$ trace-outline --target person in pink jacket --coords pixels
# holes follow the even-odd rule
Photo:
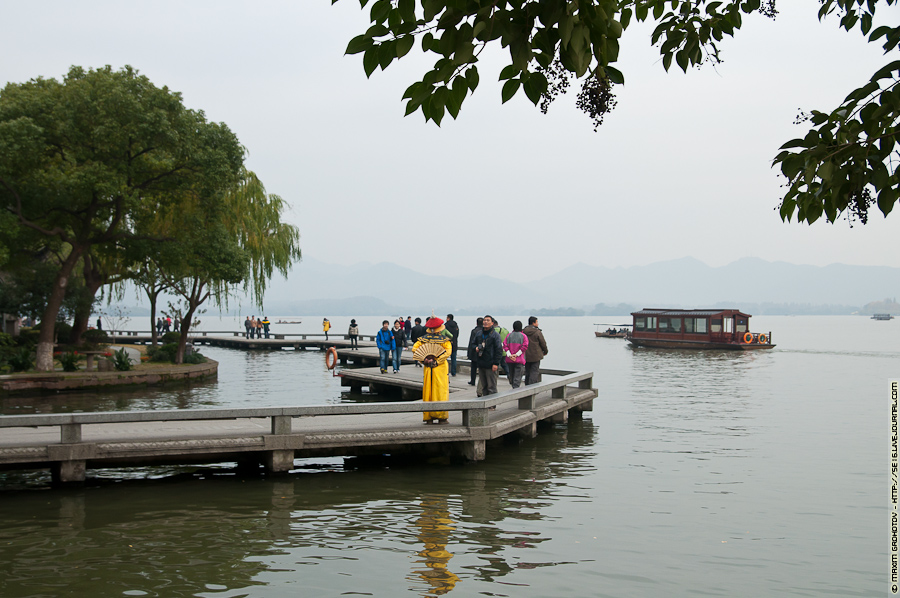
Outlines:
[[[508,381],[513,389],[518,388],[521,384],[525,366],[525,353],[528,347],[529,341],[528,337],[523,333],[523,327],[522,322],[517,320],[513,325],[513,330],[507,336],[503,343]]]

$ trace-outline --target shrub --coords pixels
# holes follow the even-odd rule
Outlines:
[[[34,363],[31,348],[23,347],[16,353],[9,358],[8,362],[14,372],[20,372],[32,369]]]
[[[114,366],[117,371],[130,371],[132,368],[132,363],[125,348],[122,348],[114,352],[113,359],[112,359]]]
[[[194,364],[205,363],[206,359],[203,355],[198,352],[194,352],[189,355],[185,355],[183,359],[183,363],[188,364]]]
[[[85,344],[97,345],[108,344],[111,340],[106,331],[96,329],[92,329],[84,332],[82,336],[82,339]]]
[[[64,322],[57,322],[55,328],[56,342],[60,344],[65,344],[69,343],[72,335],[72,326]]]
[[[180,342],[181,336],[182,335],[178,332],[171,331],[166,333],[162,336],[161,341],[164,345],[174,343],[176,344]]]
[[[175,343],[170,343],[154,348],[156,350],[148,349],[148,354],[150,354],[152,362],[169,362],[174,363],[178,345]]]
[[[71,372],[78,371],[78,357],[76,353],[72,352],[68,352],[60,355],[59,358],[60,364],[62,365],[63,371],[67,372]]]
[[[30,329],[21,329],[19,336],[15,338],[16,345],[22,348],[27,348],[32,350],[36,347],[40,332],[39,328],[35,327]]]

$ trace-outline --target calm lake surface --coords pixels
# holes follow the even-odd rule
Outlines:
[[[48,489],[46,473],[0,473],[0,596],[200,596],[205,597],[410,596],[613,597],[688,596],[883,596],[889,589],[889,380],[900,378],[900,321],[876,322],[864,317],[758,316],[750,320],[753,331],[772,332],[775,350],[756,352],[699,352],[632,349],[623,340],[594,338],[594,323],[628,323],[629,317],[540,318],[550,349],[546,367],[593,371],[600,395],[583,420],[543,430],[536,439],[488,447],[485,462],[461,465],[438,460],[417,464],[368,463],[339,459],[297,461],[297,471],[283,478],[239,477],[228,466],[89,471],[90,480],[84,489]],[[317,352],[246,352],[205,347],[201,352],[220,362],[218,381],[198,385],[134,392],[65,394],[0,401],[3,414],[50,412],[313,404],[349,400]],[[301,325],[272,325],[277,332],[320,333],[322,317],[308,316]],[[238,320],[207,319],[201,327],[209,330],[234,329]],[[383,318],[358,318],[363,334],[374,334]],[[350,319],[333,317],[334,332],[344,333]],[[461,317],[465,336],[475,318]],[[514,317],[500,316],[501,323],[510,329]]]

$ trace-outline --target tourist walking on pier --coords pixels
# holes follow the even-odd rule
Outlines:
[[[388,361],[390,353],[395,348],[394,333],[389,329],[389,320],[384,320],[381,328],[376,335],[376,344],[379,350],[380,364],[380,370],[382,374],[387,372]]]
[[[162,334],[163,326],[163,322],[161,317],[159,317],[158,319],[157,317],[156,327],[157,335],[158,335]]]
[[[404,323],[403,327],[406,340],[410,340],[411,336],[412,325],[411,316],[408,316]]]
[[[548,351],[547,345],[542,331],[538,326],[538,317],[532,316],[528,319],[529,324],[522,330],[529,340],[529,344],[525,354],[525,385],[535,384],[541,381],[540,370],[540,363],[543,357],[547,355]]]
[[[413,347],[414,352],[424,343],[432,343],[441,345],[444,353],[441,357],[427,356],[423,362],[424,369],[423,376],[423,402],[445,401],[449,400],[449,383],[447,358],[453,343],[441,333],[445,330],[444,323],[440,318],[433,317],[426,321],[426,332],[417,341]],[[439,424],[447,424],[449,415],[447,411],[423,412],[423,420],[426,425],[435,422]]]
[[[250,338],[252,322],[251,323],[250,317],[246,317],[244,324],[245,330],[245,338]]]
[[[503,343],[507,373],[508,379],[512,388],[517,389],[521,385],[525,364],[525,353],[529,344],[529,339],[522,331],[523,327],[521,321],[516,320],[513,325],[513,331],[509,333]]]
[[[264,316],[263,320],[261,322],[263,328],[264,334],[266,339],[269,339],[269,335],[270,323],[267,316]]]
[[[359,329],[355,319],[351,319],[351,322],[348,331],[348,335],[351,345],[351,350],[358,350],[358,339]]]
[[[444,325],[447,330],[452,334],[452,351],[450,357],[450,364],[449,371],[450,375],[455,377],[457,373],[456,353],[458,348],[458,340],[460,332],[458,324],[455,322],[453,314],[448,314],[447,319]]]
[[[422,326],[421,322],[421,318],[417,317],[415,320],[415,325],[411,329],[410,336],[410,340],[413,345],[417,342],[420,337],[425,334],[426,330],[424,326]],[[417,367],[423,367],[419,361],[415,361],[414,364]]]
[[[330,321],[326,318],[324,318],[323,321],[323,330],[325,334],[325,338],[327,342],[328,339],[328,333],[330,329],[331,325]]]
[[[394,324],[393,333],[394,334],[395,346],[393,353],[393,373],[398,373],[401,362],[401,356],[403,349],[406,345],[406,339],[404,330],[402,320],[398,319]]]
[[[101,317],[98,317],[97,319],[96,326],[97,330],[102,330],[102,324]]]
[[[481,332],[484,318],[478,317],[476,321],[476,326],[470,331],[470,335],[467,347],[467,358],[470,362],[470,380],[467,384],[474,386],[476,385],[477,368],[476,353],[473,347],[473,344],[475,340],[475,335]]]
[[[478,397],[497,393],[497,381],[499,365],[503,355],[503,350],[499,334],[495,331],[493,319],[490,315],[485,315],[482,321],[482,329],[474,335],[474,342],[471,346],[474,350],[478,373],[476,391]]]

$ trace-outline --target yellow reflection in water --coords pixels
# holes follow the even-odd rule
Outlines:
[[[414,523],[419,529],[417,536],[424,547],[418,554],[422,559],[415,562],[425,564],[425,569],[414,569],[413,573],[431,586],[422,596],[437,596],[449,593],[460,579],[448,569],[448,564],[453,555],[446,548],[450,538],[450,534],[455,530],[450,515],[446,497],[427,497],[419,504],[422,508],[422,516]]]

